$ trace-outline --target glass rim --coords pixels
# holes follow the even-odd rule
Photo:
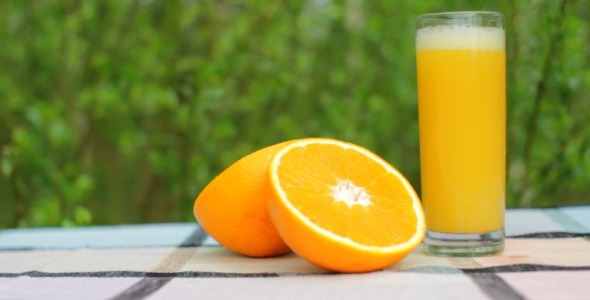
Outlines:
[[[430,20],[447,20],[460,19],[468,17],[475,16],[481,17],[485,19],[499,18],[503,18],[504,16],[502,13],[494,11],[447,11],[443,12],[439,12],[423,14],[416,17],[417,22],[421,21]]]
[[[417,27],[429,27],[435,25],[475,24],[482,26],[484,24],[503,24],[504,20],[504,16],[502,13],[494,11],[447,11],[445,12],[441,12],[429,13],[420,15],[415,18],[415,23]],[[497,26],[492,25],[492,27],[503,27],[503,25]]]

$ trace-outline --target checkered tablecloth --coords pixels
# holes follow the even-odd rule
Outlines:
[[[0,299],[200,299],[381,299],[590,299],[590,206],[546,209],[520,209],[508,210],[506,216],[506,251],[501,255],[476,258],[442,258],[425,255],[420,247],[399,263],[385,270],[364,274],[341,274],[331,273],[310,264],[293,254],[274,258],[257,259],[240,256],[221,247],[194,223],[132,225],[77,228],[15,229],[0,231]]]

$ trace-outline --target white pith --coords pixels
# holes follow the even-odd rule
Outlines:
[[[354,205],[368,206],[368,205],[372,204],[369,194],[365,190],[364,188],[357,186],[350,180],[346,179],[347,180],[338,180],[337,184],[331,187],[332,192],[331,195],[335,202],[344,202],[348,207],[352,207]]]

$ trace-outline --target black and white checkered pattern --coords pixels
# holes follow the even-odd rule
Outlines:
[[[272,258],[260,259],[243,257],[221,247],[194,223],[178,224],[159,224],[93,227],[73,229],[21,229],[0,231],[0,299],[167,299],[200,298],[239,299],[243,298],[318,299],[336,298],[345,299],[590,299],[590,206],[547,209],[528,209],[508,210],[506,217],[506,250],[502,255],[473,258],[444,258],[425,255],[420,247],[402,261],[382,271],[363,274],[335,274],[312,265],[293,254]]]

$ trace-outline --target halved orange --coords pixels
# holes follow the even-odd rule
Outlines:
[[[261,149],[242,158],[231,165],[209,183],[201,192],[195,200],[193,209],[195,217],[204,230],[222,245],[229,249],[246,256],[257,257],[268,257],[280,255],[290,252],[287,246],[280,237],[273,224],[267,207],[269,198],[272,197],[273,191],[268,179],[268,170],[270,162],[275,153],[290,142],[285,142]]]
[[[296,141],[282,148],[274,155],[269,168],[269,178],[275,194],[269,201],[270,215],[281,237],[293,251],[310,262],[326,269],[341,272],[365,272],[382,269],[398,261],[410,253],[423,239],[425,232],[425,222],[421,203],[411,185],[399,171],[372,152],[360,146],[336,140],[321,138],[314,138]]]

